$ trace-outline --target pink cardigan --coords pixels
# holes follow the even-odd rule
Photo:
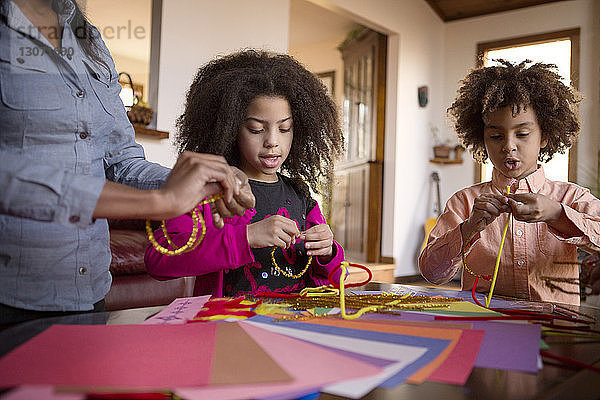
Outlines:
[[[254,209],[247,210],[243,216],[236,216],[232,218],[225,218],[225,226],[221,229],[217,229],[213,224],[211,212],[209,206],[200,206],[196,208],[203,215],[206,226],[206,234],[201,244],[193,251],[174,256],[167,256],[161,254],[149,245],[145,254],[145,262],[149,273],[157,279],[166,279],[187,276],[198,276],[194,290],[194,295],[200,295],[211,294],[217,297],[223,297],[223,270],[236,268],[254,262],[254,257],[247,239],[247,226],[256,213]],[[322,264],[318,261],[318,257],[314,257],[312,265],[307,272],[317,286],[328,284],[328,276],[331,270],[336,269],[344,259],[344,251],[340,244],[334,241],[334,256],[328,264]],[[166,228],[173,243],[180,247],[186,243],[190,235],[192,227],[192,217],[187,214],[166,221]],[[306,229],[326,222],[318,204],[306,215]],[[160,245],[166,247],[167,242],[161,229],[157,229],[154,233],[156,239]],[[338,282],[342,270],[337,270],[333,277]]]

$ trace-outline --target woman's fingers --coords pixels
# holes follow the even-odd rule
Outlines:
[[[213,202],[209,206],[212,214],[213,222],[213,223],[216,228],[221,229],[224,227],[224,223],[222,215],[219,212],[216,208]]]

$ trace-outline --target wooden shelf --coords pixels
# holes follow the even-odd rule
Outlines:
[[[446,164],[460,164],[464,161],[461,159],[460,159],[440,158],[433,158],[429,160],[431,163]]]
[[[163,139],[169,138],[169,132],[152,129],[151,129],[139,124],[133,124],[136,136],[139,135],[147,136],[151,136],[156,138]]]

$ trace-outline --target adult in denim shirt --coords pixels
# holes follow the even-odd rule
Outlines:
[[[224,191],[226,201],[218,201],[216,217],[237,215],[253,205],[253,198],[244,175],[230,167],[222,157],[192,153],[182,154],[172,171],[145,160],[143,150],[134,140],[134,133],[119,96],[120,87],[113,62],[96,28],[89,24],[75,3],[70,0],[0,0],[0,230],[0,324],[15,322],[15,313],[27,315],[30,311],[83,311],[102,308],[103,300],[111,285],[109,235],[106,217],[116,217],[164,219],[180,215],[190,210],[205,196]]]

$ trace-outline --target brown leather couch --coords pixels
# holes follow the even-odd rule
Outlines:
[[[151,306],[164,305],[168,304],[176,298],[189,296],[193,293],[194,278],[182,278],[160,281],[153,278],[148,274],[144,262],[144,255],[148,242],[145,231],[145,220],[121,220],[113,219],[109,221],[110,233],[110,246],[112,254],[112,261],[110,267],[110,271],[113,277],[111,289],[105,298],[105,306],[107,311]]]

